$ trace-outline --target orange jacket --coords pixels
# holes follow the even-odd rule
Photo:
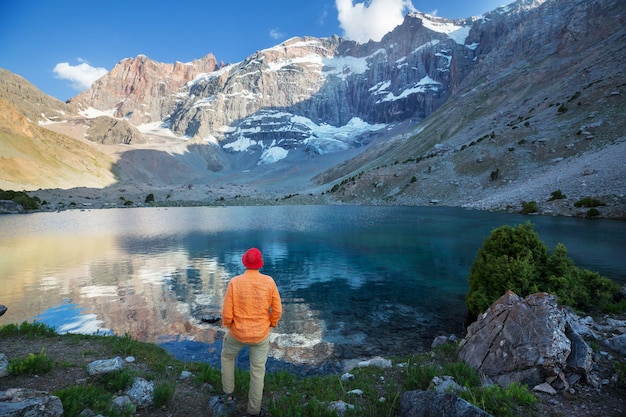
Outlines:
[[[257,270],[246,269],[244,273],[233,278],[228,284],[222,310],[222,324],[228,328],[231,335],[242,343],[258,343],[268,336],[270,332],[270,327],[275,327],[282,316],[282,307],[280,295],[275,282],[272,277],[262,274]]]

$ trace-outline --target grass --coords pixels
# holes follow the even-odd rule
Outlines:
[[[340,375],[302,377],[286,371],[267,372],[265,380],[264,405],[273,417],[321,416],[337,416],[329,407],[340,400],[349,405],[343,416],[390,417],[397,415],[402,395],[405,391],[430,389],[432,379],[436,376],[449,375],[466,388],[461,396],[495,416],[536,415],[534,395],[525,386],[513,385],[506,389],[495,386],[483,387],[476,372],[466,364],[456,361],[457,344],[446,344],[424,354],[392,358],[393,367],[383,368],[374,366],[357,368],[352,371],[354,378],[342,379]],[[67,417],[78,416],[85,408],[109,416],[131,416],[135,414],[134,406],[113,407],[113,399],[131,386],[135,377],[140,376],[155,383],[152,407],[145,411],[150,414],[168,407],[178,411],[182,406],[179,399],[174,399],[180,383],[178,377],[184,370],[194,375],[190,383],[200,391],[205,387],[213,387],[214,393],[204,395],[217,395],[221,382],[220,370],[205,363],[176,361],[163,349],[153,344],[135,341],[129,336],[105,336],[68,334],[60,335],[42,323],[24,323],[19,325],[8,325],[0,328],[0,336],[17,335],[27,338],[54,338],[56,344],[63,344],[69,349],[80,349],[90,341],[107,347],[108,351],[120,356],[134,356],[141,365],[138,369],[125,369],[81,382],[69,381],[69,385],[52,392],[61,399]],[[32,354],[23,359],[15,360],[11,372],[39,375],[65,362],[56,362],[43,350],[38,354]],[[236,384],[235,397],[245,399],[248,394],[249,372],[236,368],[235,378]],[[193,407],[201,407],[197,400],[191,399]]]
[[[39,354],[30,353],[27,357],[21,358],[11,359],[9,363],[8,369],[9,375],[36,375],[50,372],[54,366],[54,361],[46,354],[43,348]]]

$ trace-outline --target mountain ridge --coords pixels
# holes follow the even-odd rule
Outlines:
[[[71,116],[63,123],[49,111],[45,127],[96,143],[114,143],[109,146],[93,145],[114,156],[117,187],[170,188],[183,184],[210,189],[192,198],[207,199],[221,193],[229,197],[245,195],[270,201],[294,194],[314,196],[308,200],[348,204],[440,204],[486,209],[519,210],[529,199],[539,202],[541,212],[582,215],[570,207],[576,199],[593,194],[612,206],[600,215],[624,217],[625,167],[618,157],[624,155],[624,74],[618,69],[626,61],[624,23],[626,18],[618,0],[577,1],[518,1],[476,18],[452,20],[414,13],[379,42],[360,44],[338,38],[294,38],[254,54],[237,64],[219,64],[211,54],[191,63],[159,64],[144,56],[123,60],[89,90],[56,107]],[[547,204],[551,193],[561,188],[569,200]]]

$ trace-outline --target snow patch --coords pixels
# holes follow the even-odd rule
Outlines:
[[[279,146],[273,146],[263,151],[258,165],[266,165],[274,163],[287,157],[289,151]]]
[[[115,109],[104,110],[100,110],[90,107],[84,110],[80,111],[79,110],[79,114],[87,118],[94,118],[102,116],[114,117]]]
[[[451,21],[446,21],[435,18],[429,19],[430,15],[424,15],[418,14],[417,17],[421,19],[423,26],[432,31],[445,34],[458,44],[463,45],[469,33],[471,26],[460,26]]]
[[[389,101],[393,101],[405,98],[413,94],[424,93],[428,90],[438,90],[441,83],[434,80],[428,76],[426,76],[417,83],[412,87],[408,88],[403,91],[397,96],[393,93],[389,93],[382,99],[376,102],[378,103]]]

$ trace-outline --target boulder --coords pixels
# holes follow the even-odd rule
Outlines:
[[[150,381],[150,382],[140,377],[136,377],[131,388],[126,391],[126,394],[138,408],[147,408],[153,404],[154,382]]]
[[[120,357],[116,357],[111,359],[97,360],[92,362],[87,365],[87,370],[89,375],[92,376],[103,374],[120,370],[124,369],[125,365],[124,360]]]
[[[4,391],[0,391],[0,417],[29,417],[33,416],[44,417],[62,417],[64,414],[63,406],[59,398],[44,391],[20,388],[15,388]]]
[[[621,354],[626,355],[626,334],[620,334],[622,335],[612,336],[606,339],[603,343],[605,346],[620,353]]]
[[[451,393],[443,393],[432,391],[408,391],[402,395],[398,417],[437,417],[441,416],[452,417],[490,417],[490,414],[461,398]]]
[[[569,323],[568,319],[571,315],[558,307],[557,298],[546,293],[533,294],[523,299],[510,290],[498,300],[468,328],[467,335],[461,342],[459,358],[501,386],[506,386],[512,382],[517,382],[532,385],[540,384],[549,378],[559,377],[565,371],[584,374],[592,369],[592,351]]]

